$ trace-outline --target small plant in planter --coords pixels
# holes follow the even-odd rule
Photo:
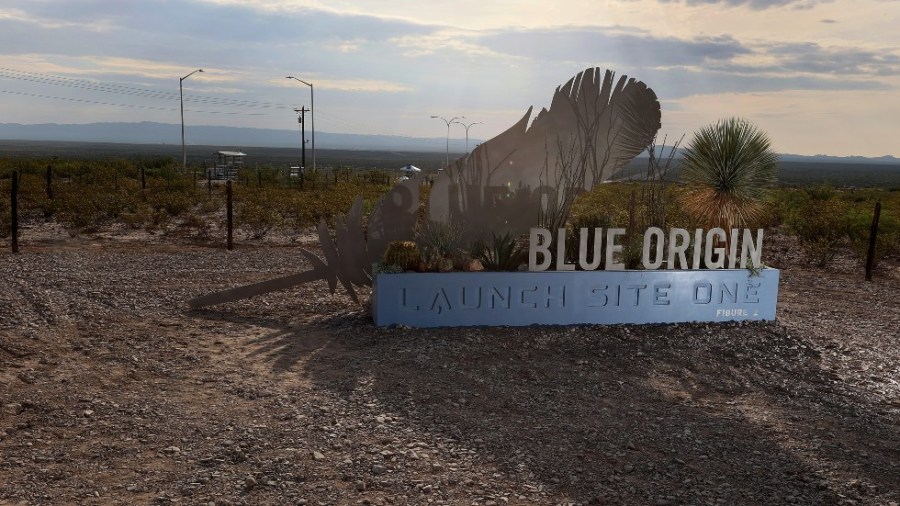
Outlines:
[[[392,241],[389,245],[385,253],[383,264],[385,266],[396,266],[404,271],[417,270],[424,270],[419,268],[424,264],[422,260],[422,256],[416,243],[412,241]]]
[[[374,275],[381,274],[393,274],[406,272],[402,268],[396,265],[387,265],[381,262],[377,262],[373,264],[372,271]]]
[[[427,221],[417,233],[416,242],[420,249],[425,265],[425,270],[445,272],[463,268],[464,262],[463,256],[459,246],[462,241],[463,229],[455,223],[447,223],[432,221]]]
[[[476,241],[473,246],[472,257],[480,261],[485,270],[496,271],[517,271],[521,265],[527,261],[527,250],[521,247],[518,243],[516,239],[508,233],[499,236],[492,232],[492,243],[489,245],[481,240]]]

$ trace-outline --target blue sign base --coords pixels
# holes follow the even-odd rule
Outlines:
[[[468,272],[379,274],[374,282],[372,304],[375,324],[379,326],[402,325],[416,327],[508,326],[592,324],[633,324],[762,320],[774,320],[780,270],[767,268],[756,272],[744,269],[541,272]]]

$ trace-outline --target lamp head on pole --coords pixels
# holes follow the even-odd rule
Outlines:
[[[433,115],[431,115],[430,118],[435,119],[440,119],[445,122],[449,129],[449,125],[454,123],[458,123],[460,122],[456,120],[463,119],[465,119],[465,116],[454,117],[449,120],[441,116]]]
[[[180,81],[182,81],[186,79],[192,75],[199,72],[199,73],[203,73],[204,72],[203,69],[198,69],[180,78]]]
[[[288,79],[292,79],[300,82],[312,88],[313,86],[312,84],[305,81],[294,76],[287,76],[284,78]]]

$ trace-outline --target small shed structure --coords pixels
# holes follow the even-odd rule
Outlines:
[[[243,168],[244,164],[244,158],[248,155],[240,151],[217,151],[215,154],[216,158],[214,167],[207,168],[207,178],[213,180],[235,180],[239,169]]]

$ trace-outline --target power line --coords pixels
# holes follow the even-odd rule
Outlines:
[[[0,78],[17,80],[94,92],[99,92],[131,97],[171,101],[180,100],[177,93],[99,81],[72,78],[9,68],[0,67]],[[285,109],[293,111],[294,106],[275,102],[256,101],[210,96],[185,96],[184,101],[190,103],[226,107],[253,109],[269,109],[273,112],[214,111],[195,109],[186,112],[222,115],[249,116],[280,116],[282,113],[275,110]],[[1,93],[37,98],[125,108],[176,112],[179,108],[138,104],[117,103],[95,100],[66,97],[0,89]],[[397,135],[391,132],[385,132],[383,128],[345,118],[320,110],[316,112],[329,122],[342,125],[346,128],[367,134],[388,135]]]
[[[179,111],[179,108],[172,108],[155,106],[138,104],[125,104],[105,102],[67,97],[50,96],[32,93],[7,90],[0,90],[0,93],[2,93],[39,98],[69,101],[75,102],[118,107],[166,111]],[[277,114],[271,113],[253,113],[233,111],[186,110],[186,112],[213,114],[234,115],[263,116],[274,116]]]
[[[0,67],[0,77],[38,83],[86,90],[164,100],[179,100],[179,95],[175,93],[123,85],[76,79],[24,71]],[[237,107],[260,108],[280,108],[291,109],[292,105],[270,102],[264,102],[218,97],[204,96],[206,97],[186,97],[185,101]]]

